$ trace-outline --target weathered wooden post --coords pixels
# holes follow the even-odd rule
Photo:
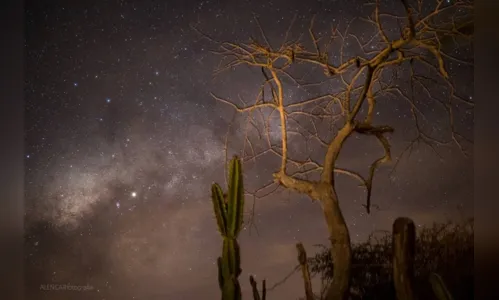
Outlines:
[[[312,289],[311,278],[309,269],[307,261],[307,255],[304,247],[302,243],[297,243],[296,246],[298,253],[298,260],[300,264],[305,288],[306,300],[314,300],[314,297]]]
[[[414,267],[415,241],[416,238],[414,222],[408,218],[397,218],[393,225],[392,245],[393,251],[393,277],[397,300],[414,300],[415,298],[413,289]]]

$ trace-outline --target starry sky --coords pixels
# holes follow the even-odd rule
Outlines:
[[[241,154],[247,122],[229,106],[216,101],[209,93],[228,99],[254,99],[262,81],[260,70],[242,67],[213,76],[222,58],[214,53],[218,45],[196,31],[193,27],[219,41],[243,41],[260,36],[257,21],[274,44],[282,41],[295,15],[296,19],[288,34],[294,38],[307,34],[311,18],[315,15],[315,29],[326,33],[332,23],[343,31],[349,26],[348,32],[367,42],[376,32],[372,25],[363,21],[373,10],[362,1],[191,1],[33,1],[26,1],[26,85],[26,151],[25,156],[26,212],[25,216],[26,296],[30,299],[193,299],[203,295],[209,300],[219,296],[215,261],[221,250],[221,243],[211,211],[210,186],[213,181],[224,183],[226,137],[228,155]],[[419,225],[473,214],[473,155],[471,145],[463,143],[466,158],[458,146],[431,148],[422,143],[400,160],[392,173],[393,163],[378,170],[374,184],[371,215],[365,213],[365,191],[352,179],[339,176],[336,183],[341,204],[354,241],[360,241],[373,231],[389,229],[396,216],[410,216]],[[257,200],[247,197],[246,222],[254,209],[253,222],[241,233],[243,294],[249,293],[248,274],[255,274],[257,279],[266,278],[270,287],[285,276],[296,266],[295,242],[302,241],[310,254],[317,250],[313,245],[326,243],[326,229],[319,205],[300,195],[279,189],[271,195]],[[395,159],[415,136],[408,103],[400,97],[380,97],[376,115],[380,122],[394,126],[395,132],[390,138]],[[366,137],[356,137],[348,142],[341,154],[339,164],[366,174],[370,163],[382,153],[377,142]],[[263,156],[245,164],[245,183],[248,190],[254,190],[270,181],[280,162],[275,156]],[[420,94],[420,110],[426,117],[430,133],[449,138],[447,115]],[[449,60],[448,68],[462,98],[473,101],[473,66]],[[286,98],[301,98],[338,90],[342,86],[335,82],[308,89],[298,89],[290,82],[285,82]],[[271,299],[294,299],[304,294],[297,274],[270,293]],[[468,109],[460,107],[455,113],[455,126],[464,137],[472,141],[473,113]],[[310,154],[320,160],[324,149],[291,137],[290,152]],[[51,283],[91,286],[91,290],[85,292],[41,291],[39,285]],[[343,53],[347,58],[377,49],[376,39],[362,50],[350,34]],[[384,11],[401,15],[403,8],[397,1],[382,1]],[[468,61],[473,57],[472,48],[461,47],[452,54]],[[400,69],[397,87],[407,89],[408,73]],[[323,71],[310,69],[306,75],[311,81],[324,79]],[[400,34],[398,26],[388,23],[386,29],[395,39]],[[435,95],[447,92],[436,82],[429,87]],[[278,122],[271,122],[271,133],[278,133]],[[255,141],[259,134],[250,132],[249,136]]]

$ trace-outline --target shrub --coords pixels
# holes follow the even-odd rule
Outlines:
[[[419,229],[417,233],[415,261],[414,267],[415,273],[415,287],[420,299],[435,299],[428,280],[430,273],[434,272],[440,274],[456,300],[473,299],[474,277],[474,218],[457,223],[450,222],[444,223],[438,223]],[[351,245],[353,250],[351,287],[353,299],[395,299],[392,278],[392,256],[391,233],[387,232],[381,235],[371,234],[366,242]],[[312,273],[320,276],[322,280],[326,281],[332,278],[334,267],[331,261],[330,253],[328,248],[321,246],[322,250],[314,257],[309,259]]]

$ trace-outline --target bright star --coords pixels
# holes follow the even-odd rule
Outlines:
[[[132,191],[131,196],[135,198],[137,195],[137,193],[135,192],[133,192]]]

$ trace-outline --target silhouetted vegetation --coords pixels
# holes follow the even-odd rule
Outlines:
[[[473,299],[474,287],[474,220],[472,218],[458,223],[437,223],[431,226],[424,227],[417,230],[417,235],[415,247],[414,272],[415,276],[414,289],[419,299],[435,299],[428,279],[431,273],[437,273],[442,277],[455,300],[463,299]],[[393,285],[392,250],[392,235],[389,231],[381,234],[371,234],[366,242],[352,245],[352,262],[351,293],[352,299],[395,299],[395,293]],[[332,278],[334,269],[329,249],[325,247],[314,257],[309,259],[312,273],[326,282]]]
[[[240,133],[241,161],[256,164],[257,159],[272,155],[279,165],[270,170],[272,177],[259,187],[244,191],[255,200],[268,196],[280,188],[301,194],[320,204],[323,213],[329,240],[328,250],[335,264],[335,274],[329,277],[323,298],[329,300],[348,300],[354,263],[364,265],[362,259],[354,262],[349,230],[340,203],[336,175],[348,176],[365,189],[366,197],[364,206],[367,213],[371,213],[373,184],[378,169],[392,160],[393,141],[389,137],[395,130],[396,121],[379,112],[385,109],[398,112],[398,101],[406,105],[410,112],[406,119],[412,123],[413,133],[406,138],[409,143],[398,156],[394,166],[417,145],[424,144],[435,150],[435,145],[455,145],[466,156],[470,155],[466,149],[471,142],[455,125],[460,110],[473,110],[474,102],[459,91],[454,77],[458,77],[452,61],[470,67],[474,64],[467,56],[473,39],[472,32],[473,0],[427,2],[402,0],[397,4],[400,15],[394,12],[384,12],[385,8],[380,1],[371,2],[373,9],[367,18],[354,18],[363,26],[369,26],[376,32],[369,38],[365,38],[366,29],[355,33],[353,20],[345,26],[334,21],[326,31],[314,25],[315,16],[311,19],[306,40],[301,36],[294,38],[292,32],[296,17],[292,19],[287,31],[282,36],[285,40],[272,43],[255,15],[255,23],[260,34],[246,41],[218,41],[195,28],[201,36],[219,45],[214,52],[222,57],[216,75],[244,66],[261,74],[260,83],[255,86],[254,99],[248,99],[238,95],[238,99],[211,94],[215,100],[231,108],[244,119]],[[384,154],[370,162],[366,174],[348,167],[338,167],[348,139],[354,137],[376,138]],[[369,285],[378,280],[371,264],[368,271],[356,269],[363,274],[354,276],[352,284],[360,286],[365,282]],[[441,107],[446,124],[425,117],[433,114],[419,109],[423,107]],[[231,147],[228,138],[232,131],[229,127],[225,144],[226,158]],[[443,47],[441,40],[453,40],[452,50]],[[430,134],[426,126],[433,122],[439,129]],[[375,261],[389,258],[374,251]],[[400,263],[400,268],[412,268],[412,264]],[[355,251],[358,258],[363,253],[362,246]],[[439,136],[435,132],[446,132],[447,137]],[[459,54],[459,60],[446,52]],[[389,105],[378,105],[390,98]],[[379,267],[382,274],[387,267]]]
[[[417,145],[424,144],[435,150],[435,145],[455,145],[466,157],[470,154],[465,145],[473,143],[462,133],[458,133],[455,121],[461,109],[473,110],[474,102],[458,90],[458,84],[452,77],[458,77],[452,61],[464,66],[473,66],[472,59],[467,57],[473,38],[473,0],[424,2],[403,0],[398,3],[398,12],[386,12],[380,0],[371,3],[373,8],[368,17],[354,19],[375,30],[371,38],[365,38],[366,29],[356,33],[349,21],[345,27],[334,21],[326,32],[314,25],[315,15],[308,26],[308,40],[293,37],[292,29],[297,18],[293,18],[281,42],[269,42],[269,37],[255,15],[255,21],[260,35],[245,42],[233,41],[220,42],[196,29],[202,36],[220,46],[214,53],[223,57],[215,75],[244,66],[259,72],[261,83],[255,86],[254,99],[227,98],[211,94],[215,100],[231,108],[245,120],[241,124],[241,161],[256,164],[257,159],[273,154],[279,165],[270,170],[272,177],[259,187],[244,191],[255,200],[269,196],[280,188],[303,195],[320,204],[330,243],[318,257],[313,269],[326,280],[319,298],[329,300],[346,300],[354,289],[360,299],[389,299],[396,287],[398,300],[431,299],[425,292],[433,290],[427,280],[431,277],[435,291],[443,299],[449,299],[445,282],[450,281],[450,290],[459,295],[464,295],[461,275],[471,278],[473,243],[473,233],[466,234],[467,227],[440,225],[421,231],[416,245],[415,226],[412,220],[400,217],[394,222],[392,244],[389,235],[352,247],[349,229],[340,204],[336,175],[348,176],[365,189],[365,211],[370,214],[374,179],[378,169],[392,160],[393,141],[389,140],[398,122],[379,112],[385,109],[399,111],[397,101],[402,101],[410,111],[406,119],[412,123],[414,136],[405,138],[409,143],[396,159],[394,166]],[[339,165],[347,140],[354,136],[377,140],[384,154],[368,163],[368,172],[364,173]],[[448,129],[428,133],[427,124],[436,122],[436,128],[445,124],[425,117],[434,114],[419,109],[423,107],[442,107]],[[305,248],[298,246],[307,300],[312,300],[308,260],[302,257]],[[233,283],[239,274],[226,272],[226,287]],[[229,127],[224,148],[228,158],[229,144]],[[447,132],[447,137],[437,136],[437,132]],[[454,42],[443,47],[442,40]],[[392,98],[387,106],[378,104]],[[459,54],[459,60],[446,52]]]
[[[461,299],[473,299],[474,225],[473,217],[460,223],[436,223],[430,227],[424,227],[417,232],[413,221],[408,218],[400,217],[395,220],[391,233],[386,232],[379,236],[371,234],[365,243],[352,244],[352,271],[349,278],[349,299],[396,299],[401,300],[428,299],[444,300]],[[235,155],[229,164],[228,189],[226,194],[216,182],[212,186],[212,196],[213,210],[218,229],[223,239],[222,256],[217,259],[219,287],[222,293],[222,300],[241,300],[242,294],[238,278],[242,271],[240,265],[241,260],[237,238],[243,223],[244,191],[242,161]],[[305,290],[305,300],[327,299],[327,288],[334,277],[335,268],[330,249],[324,247],[314,258],[308,258],[304,246],[299,242],[297,246],[299,266],[294,270],[301,269]],[[261,294],[254,279],[251,275],[249,279],[252,289],[253,300],[265,300],[267,291],[264,279]],[[313,293],[311,274],[320,275],[323,285],[319,294]]]

